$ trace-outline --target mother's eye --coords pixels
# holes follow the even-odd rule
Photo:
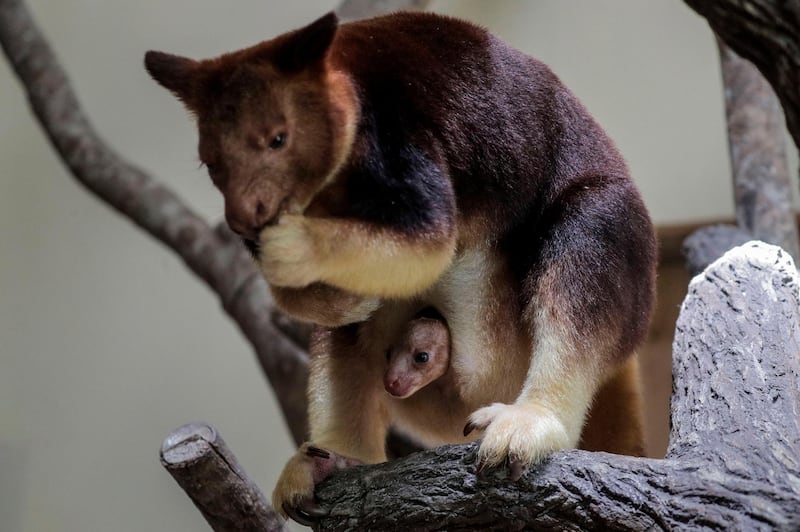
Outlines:
[[[429,353],[422,351],[424,352],[419,352],[415,353],[414,358],[415,363],[423,364],[428,362],[430,357]]]
[[[286,133],[280,133],[273,138],[269,145],[269,149],[276,150],[284,146],[287,137]]]

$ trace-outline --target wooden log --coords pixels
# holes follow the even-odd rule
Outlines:
[[[558,452],[526,473],[519,482],[511,482],[503,470],[479,473],[475,469],[476,444],[447,446],[381,465],[358,467],[335,474],[317,489],[317,499],[330,514],[319,522],[317,530],[383,529],[448,530],[594,529],[615,530],[687,529],[696,530],[800,530],[800,283],[792,258],[778,247],[756,242],[732,249],[692,281],[677,324],[673,368],[672,429],[667,459],[657,460],[578,451]]]
[[[183,425],[171,433],[162,444],[160,455],[162,464],[185,491],[200,511],[213,530],[220,532],[249,531],[285,531],[282,520],[267,502],[262,492],[247,475],[218,433],[209,425],[198,423]]]

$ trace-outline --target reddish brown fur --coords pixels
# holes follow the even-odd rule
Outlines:
[[[545,65],[509,47],[476,25],[432,14],[399,14],[338,26],[331,14],[302,29],[246,49],[201,62],[150,52],[145,60],[150,74],[184,101],[198,118],[201,156],[225,199],[227,220],[252,246],[278,302],[288,313],[332,328],[316,336],[309,389],[311,438],[318,445],[366,462],[384,460],[383,439],[391,423],[430,443],[464,441],[460,431],[468,415],[473,439],[483,431],[479,460],[494,465],[507,458],[530,464],[553,450],[576,445],[593,395],[602,387],[583,438],[586,445],[612,451],[637,452],[641,436],[635,368],[623,366],[646,333],[653,299],[655,242],[648,214],[616,148],[586,110]],[[385,351],[418,309],[431,304],[440,310],[450,329],[449,393],[428,386],[402,401],[389,398],[380,384]],[[277,508],[307,502],[314,487],[297,456],[287,466],[274,495]],[[289,133],[284,144],[270,149],[282,132]]]

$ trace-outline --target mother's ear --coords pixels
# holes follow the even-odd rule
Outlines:
[[[295,72],[321,64],[333,40],[338,27],[338,18],[334,12],[330,12],[308,25],[285,35],[280,41],[275,43],[277,47],[272,57],[276,66],[285,72],[290,73]]]
[[[153,79],[169,90],[185,103],[188,108],[193,108],[196,95],[197,77],[197,61],[187,58],[156,51],[149,51],[145,54],[144,63],[146,69]]]

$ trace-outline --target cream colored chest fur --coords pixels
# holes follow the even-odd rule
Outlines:
[[[460,440],[468,415],[478,408],[493,402],[513,402],[519,394],[528,369],[531,351],[529,338],[521,337],[519,332],[528,328],[517,326],[518,315],[517,298],[504,265],[494,254],[485,250],[471,250],[458,255],[450,268],[434,286],[413,302],[386,302],[371,320],[369,335],[377,344],[370,350],[376,353],[375,361],[385,365],[383,354],[391,341],[399,335],[401,327],[421,308],[432,304],[446,318],[451,334],[451,351],[450,366],[445,376],[405,400],[386,396],[391,419],[396,426],[413,434],[425,444],[435,444]]]

